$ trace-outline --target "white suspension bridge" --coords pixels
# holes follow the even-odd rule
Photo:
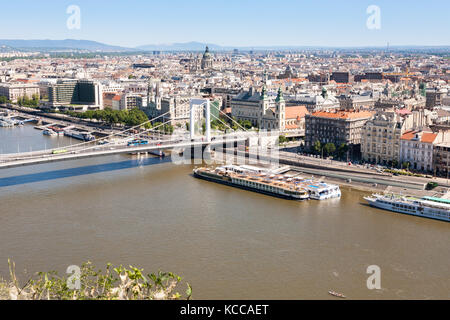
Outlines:
[[[173,135],[167,139],[151,140],[141,145],[128,142],[135,140],[142,141],[144,136],[153,133],[160,133],[158,129],[170,123],[171,119],[167,121],[149,129],[142,130],[146,124],[153,122],[168,115],[169,112],[160,115],[139,125],[119,132],[113,133],[98,140],[79,143],[54,149],[20,153],[4,154],[0,155],[0,169],[40,164],[59,161],[64,161],[94,157],[107,156],[119,154],[140,153],[145,153],[166,150],[183,150],[197,148],[211,148],[234,147],[238,144],[248,144],[252,136],[256,136],[255,132],[249,131],[244,128],[238,123],[221,111],[218,111],[238,126],[241,130],[234,130],[225,122],[218,117],[211,113],[211,106],[217,107],[211,104],[208,99],[191,99],[189,111],[182,116],[186,117],[190,113],[189,131],[189,135]],[[196,115],[199,107],[205,108],[205,136],[200,136],[196,134]],[[211,136],[211,117],[212,116],[233,132],[230,133]],[[120,137],[115,143],[110,143],[110,139]],[[133,133],[138,129],[138,133]],[[126,134],[126,138],[122,137]]]

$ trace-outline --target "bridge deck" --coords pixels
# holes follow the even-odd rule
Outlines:
[[[68,150],[67,152],[60,154],[42,153],[37,156],[30,156],[26,158],[19,158],[25,156],[20,154],[10,155],[6,158],[0,159],[0,169],[4,169],[9,168],[47,163],[53,162],[74,160],[87,158],[132,153],[142,153],[159,150],[206,146],[216,146],[229,143],[244,142],[248,139],[246,138],[231,138],[224,140],[215,140],[211,142],[202,141],[196,142],[186,142],[155,145],[147,145],[136,147],[121,146],[113,145],[95,146],[83,149]],[[66,149],[70,149],[69,145]]]

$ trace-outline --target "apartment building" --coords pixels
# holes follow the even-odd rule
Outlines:
[[[345,96],[346,95],[338,97],[340,104],[341,108],[347,110],[354,110],[369,109],[373,108],[375,104],[375,100],[369,95],[353,95]]]
[[[125,93],[127,94],[122,94],[120,99],[119,108],[121,110],[128,110],[136,108],[140,109],[147,105],[147,98],[145,95],[141,95],[132,93]]]
[[[437,175],[450,177],[450,142],[442,142],[434,144],[433,153],[433,169],[435,174]]]
[[[362,159],[365,161],[384,165],[391,164],[395,161],[400,161],[400,139],[405,132],[414,128],[424,127],[431,124],[430,117],[422,111],[416,111],[411,113],[405,114],[400,110],[390,110],[386,111],[378,110],[371,120],[367,121],[363,128],[361,147]]]
[[[26,84],[6,83],[2,83],[0,86],[0,96],[5,96],[9,100],[13,102],[17,102],[17,99],[26,96],[31,99],[34,94],[40,96],[40,90],[39,85],[35,84]]]
[[[433,145],[438,135],[437,133],[421,131],[416,131],[413,130],[405,132],[401,137],[400,142],[400,163],[408,162],[410,165],[409,169],[423,171],[432,172],[433,168]]]
[[[308,148],[312,147],[316,141],[320,141],[322,143],[332,143],[336,146],[343,144],[347,145],[356,156],[359,152],[360,146],[362,139],[363,127],[367,121],[371,119],[373,115],[373,113],[369,111],[346,111],[328,112],[320,111],[311,114],[307,114],[305,118],[305,146]]]

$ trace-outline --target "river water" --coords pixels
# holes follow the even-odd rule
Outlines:
[[[8,258],[14,260],[21,279],[37,271],[57,270],[61,275],[69,265],[78,265],[89,260],[101,268],[107,263],[139,266],[150,273],[160,269],[181,275],[193,287],[194,299],[329,299],[328,290],[340,291],[352,299],[450,299],[450,267],[450,223],[396,214],[367,207],[361,199],[366,193],[344,188],[341,200],[296,202],[278,199],[192,178],[192,166],[176,166],[169,161],[152,158],[137,159],[130,156],[113,156],[9,169],[0,171],[0,276],[8,277]],[[76,142],[64,137],[50,138],[29,126],[18,128],[0,128],[0,150],[4,153],[56,147]],[[381,268],[381,290],[367,289],[367,268],[372,264]]]

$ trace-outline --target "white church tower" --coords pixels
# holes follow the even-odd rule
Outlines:
[[[285,131],[286,127],[286,106],[281,87],[280,87],[278,91],[278,94],[276,100],[275,99],[276,105],[276,116],[278,120],[278,127],[280,131]]]

